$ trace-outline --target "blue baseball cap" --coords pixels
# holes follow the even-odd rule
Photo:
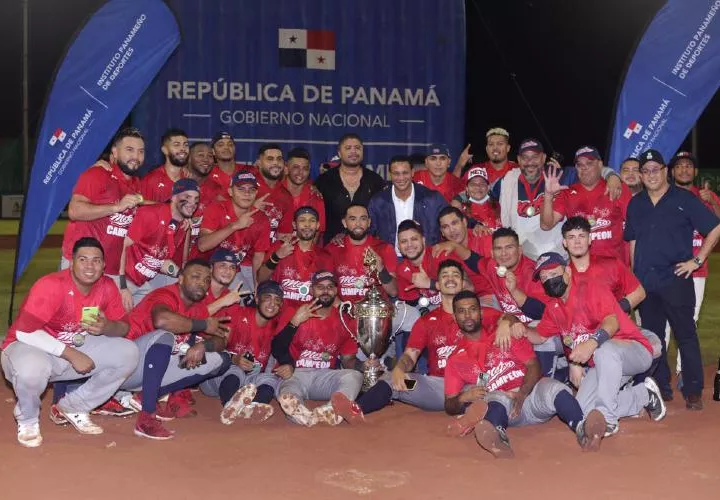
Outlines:
[[[276,281],[268,280],[258,284],[256,292],[256,296],[261,297],[262,295],[271,294],[278,296],[282,298],[284,297],[283,291],[280,285]]]
[[[214,251],[209,260],[210,264],[213,264],[219,262],[228,262],[232,263],[236,265],[240,263],[240,260],[237,254],[225,248],[219,248]]]
[[[182,193],[186,191],[195,191],[199,192],[200,190],[198,183],[193,179],[188,178],[180,179],[173,184],[172,194],[175,195]]]
[[[563,256],[558,253],[554,252],[545,252],[537,259],[533,276],[533,281],[538,281],[539,275],[542,270],[554,268],[560,266],[566,266],[567,262]]]
[[[431,144],[426,152],[426,156],[437,155],[444,155],[450,158],[449,148],[444,144]]]
[[[215,147],[214,146],[219,140],[226,139],[233,141],[233,137],[232,136],[229,132],[225,131],[218,131],[213,137],[211,141],[211,147]]]
[[[255,175],[251,172],[245,170],[241,170],[234,174],[232,181],[232,186],[237,186],[243,184],[251,184],[255,186],[255,187],[259,187],[259,184]]]

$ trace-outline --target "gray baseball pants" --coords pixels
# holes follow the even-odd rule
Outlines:
[[[518,416],[509,420],[509,426],[522,426],[539,424],[547,422],[557,413],[555,405],[555,398],[563,391],[572,394],[566,385],[554,379],[544,377],[536,384],[531,392],[525,400]],[[502,405],[505,409],[509,417],[512,410],[514,400],[505,391],[494,391],[486,395],[485,400],[487,403],[496,402]]]
[[[346,396],[349,400],[354,401],[359,393],[363,382],[363,373],[352,369],[328,369],[296,368],[292,377],[281,382],[277,390],[277,396],[284,394],[292,394],[302,403],[306,400],[328,401],[333,393],[340,392]]]
[[[87,381],[75,390],[65,395],[58,403],[60,408],[71,413],[87,413],[101,405],[111,397],[137,366],[139,357],[137,346],[132,341],[122,338],[86,335],[84,345],[76,348],[91,358],[96,367],[86,375],[76,372],[68,361],[18,341],[12,343],[0,354],[0,360],[5,377],[12,385],[17,398],[15,413],[18,423],[33,424],[38,422],[40,410],[40,397],[47,387],[49,382],[78,380],[90,377]]]

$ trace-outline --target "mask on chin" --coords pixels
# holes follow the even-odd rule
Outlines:
[[[486,203],[489,199],[489,195],[487,195],[481,199],[477,199],[470,197],[468,197],[469,201],[476,204],[482,204]]]
[[[564,280],[564,275],[560,275],[548,279],[542,284],[545,291],[547,295],[551,297],[558,298],[562,297],[565,293],[567,289],[568,285]]]

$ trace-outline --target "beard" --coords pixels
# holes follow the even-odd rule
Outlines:
[[[171,153],[168,156],[168,160],[173,166],[180,167],[184,167],[188,164],[189,156],[185,156],[184,160],[180,160],[177,156]]]
[[[693,184],[692,180],[690,181],[685,182],[677,180],[676,179],[676,184],[682,187],[687,187],[692,185]]]
[[[260,169],[263,176],[264,177],[271,180],[278,180],[282,179],[283,175],[283,170],[281,169],[278,174],[272,174],[270,170],[264,167]]]
[[[305,231],[297,231],[297,236],[300,241],[313,241],[317,235],[317,231],[311,231],[313,232]]]
[[[336,297],[326,294],[317,297],[318,302],[323,308],[327,308],[332,306],[334,302],[335,298]]]
[[[461,330],[465,333],[470,334],[476,333],[476,332],[480,331],[480,321],[466,321],[458,325]]]
[[[403,255],[405,258],[411,261],[413,261],[419,258],[423,253],[425,249],[426,248],[422,248],[414,255]]]
[[[348,230],[347,233],[349,237],[353,240],[358,241],[363,240],[367,235],[367,230],[365,230],[360,234],[356,234],[355,232],[351,231]]]
[[[117,164],[120,169],[125,175],[132,176],[137,176],[139,168],[137,169],[132,169],[129,167],[127,163],[120,161],[122,160],[117,160]]]

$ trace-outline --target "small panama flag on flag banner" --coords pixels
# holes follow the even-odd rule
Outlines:
[[[58,128],[51,137],[49,141],[49,145],[53,146],[58,142],[63,142],[66,137],[66,134],[62,129]]]
[[[286,29],[280,28],[278,32],[279,36],[279,63],[281,67],[295,67],[326,70],[335,70],[335,34],[331,31],[310,30],[302,29]]]
[[[642,129],[643,128],[641,124],[636,121],[632,120],[634,121],[631,121],[623,135],[626,139],[630,139],[633,134],[639,134]]]

